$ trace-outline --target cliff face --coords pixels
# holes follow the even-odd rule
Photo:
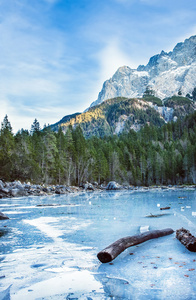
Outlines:
[[[148,86],[155,91],[155,95],[161,99],[175,95],[180,91],[183,97],[187,94],[191,94],[196,85],[196,36],[193,36],[183,42],[176,45],[172,52],[167,53],[163,51],[161,53],[151,57],[147,65],[141,65],[136,69],[132,69],[127,66],[120,67],[113,76],[113,77],[103,83],[103,87],[98,96],[98,99],[91,104],[91,107],[99,104],[108,99],[119,97],[125,97],[129,98],[138,97],[142,97],[147,87]]]

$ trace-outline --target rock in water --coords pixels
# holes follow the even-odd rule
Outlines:
[[[107,186],[106,189],[107,190],[119,190],[121,187],[119,184],[114,181],[110,181]]]
[[[5,220],[10,218],[1,212],[0,213],[0,220]]]

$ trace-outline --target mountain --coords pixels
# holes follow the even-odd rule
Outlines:
[[[171,52],[168,53],[163,51],[161,53],[151,57],[147,65],[141,65],[136,69],[132,69],[127,66],[120,67],[112,77],[104,82],[103,87],[98,96],[98,99],[91,104],[91,107],[99,104],[108,99],[118,97],[137,98],[137,97],[141,98],[146,90],[148,86],[155,92],[155,96],[161,99],[177,95],[179,91],[182,96],[186,96],[187,94],[191,94],[196,86],[196,36],[192,36],[182,43],[178,43]]]
[[[80,116],[80,113],[76,113],[74,114],[68,115],[63,117],[60,121],[56,122],[56,123],[49,126],[53,131],[58,131],[59,127],[62,124],[69,122],[70,120],[76,118],[79,114]]]
[[[183,42],[176,45],[172,52],[167,53],[163,51],[159,54],[151,57],[147,65],[141,65],[136,69],[132,69],[128,66],[120,67],[110,80],[105,81],[96,101],[83,113],[78,113],[64,117],[63,119],[51,126],[52,130],[57,131],[60,126],[65,133],[70,124],[74,128],[79,124],[85,137],[89,137],[93,135],[100,137],[117,134],[131,130],[139,131],[146,123],[160,126],[169,121],[174,121],[187,115],[194,112],[196,108],[196,36],[193,36]]]
[[[83,113],[65,117],[57,123],[50,127],[56,132],[60,126],[65,133],[70,125],[75,129],[79,124],[86,138],[94,135],[100,137],[127,132],[131,129],[138,131],[146,124],[152,124],[159,127],[168,121],[175,120],[184,116],[190,113],[193,113],[196,108],[196,103],[190,100],[190,99],[179,96],[172,97],[167,99],[167,106],[163,105],[162,100],[154,96],[148,96],[139,99],[137,98],[131,98],[119,97],[106,100],[100,104],[92,107],[87,111]]]

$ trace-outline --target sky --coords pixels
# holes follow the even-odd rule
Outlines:
[[[112,76],[120,66],[126,65],[132,68],[136,68],[141,64],[147,64],[151,56],[159,53],[163,50],[167,52],[171,51],[178,42],[182,42],[187,38],[196,34],[196,0],[190,0],[75,0],[0,0],[0,123],[7,114],[14,133],[23,128],[30,130],[31,126],[36,117],[41,126],[55,123],[65,116],[77,112],[81,112],[88,108],[92,102],[96,100],[104,82]]]

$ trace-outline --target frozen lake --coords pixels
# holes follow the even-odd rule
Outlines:
[[[2,235],[0,239],[0,300],[62,299],[83,299],[87,300],[96,299],[180,299],[184,300],[196,299],[196,253],[190,252],[175,238],[175,234],[148,241],[137,246],[131,247],[118,256],[112,263],[102,264],[97,258],[97,253],[110,244],[120,238],[140,233],[147,230],[162,229],[170,227],[174,230],[184,227],[196,236],[196,190],[156,190],[147,191],[99,192],[51,196],[45,197],[29,197],[6,199],[0,199],[0,210],[9,216],[10,220],[0,221],[0,231]],[[171,206],[170,210],[160,210],[160,207]],[[164,214],[158,217],[147,217],[152,214]]]

